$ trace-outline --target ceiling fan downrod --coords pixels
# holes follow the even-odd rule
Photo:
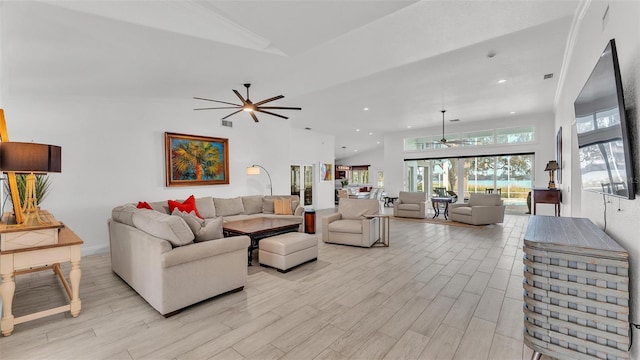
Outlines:
[[[441,141],[442,143],[446,143],[446,140],[444,132],[444,115],[446,111],[447,110],[441,110],[442,116],[442,137]]]

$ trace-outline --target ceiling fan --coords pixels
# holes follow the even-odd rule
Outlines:
[[[242,111],[250,112],[249,113],[255,122],[260,122],[256,116],[255,112],[259,112],[275,116],[286,119],[288,119],[288,117],[274,113],[267,110],[303,110],[299,107],[288,107],[266,106],[261,106],[267,103],[284,98],[284,96],[280,95],[253,103],[249,97],[249,89],[252,84],[246,83],[244,84],[247,93],[246,100],[235,88],[233,91],[243,104],[238,104],[222,101],[198,97],[194,97],[194,99],[208,101],[230,105],[233,106],[220,107],[197,108],[193,110],[227,109],[238,109],[221,119],[223,120]]]
[[[441,110],[442,116],[442,138],[438,141],[434,141],[435,144],[441,144],[446,146],[457,145],[476,145],[478,141],[472,140],[466,140],[462,139],[458,140],[447,140],[445,137],[444,128],[445,120],[444,118],[446,110]]]

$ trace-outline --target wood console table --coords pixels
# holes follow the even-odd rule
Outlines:
[[[539,188],[533,188],[533,198],[534,202],[533,211],[533,215],[536,215],[536,208],[538,203],[554,204],[555,208],[555,216],[560,216],[560,208],[562,199],[561,196],[561,191],[557,189]]]
[[[11,335],[15,325],[32,320],[59,313],[69,311],[73,317],[77,317],[81,309],[81,302],[79,296],[79,287],[81,275],[80,265],[82,240],[68,228],[63,226],[59,231],[57,243],[9,250],[0,251],[0,275],[2,279],[0,286],[0,293],[2,300],[2,307],[3,313],[0,322],[0,330],[3,336]],[[60,279],[70,300],[69,304],[46,310],[14,318],[12,311],[12,307],[15,290],[15,275],[24,274],[51,268]],[[69,273],[70,286],[62,273],[60,266],[61,262],[71,262],[71,269]]]
[[[541,354],[554,358],[587,359],[629,359],[630,354],[627,350],[630,344],[629,331],[629,257],[627,251],[589,220],[582,218],[543,216],[531,216],[524,238],[524,343],[534,351],[532,359],[539,359]]]

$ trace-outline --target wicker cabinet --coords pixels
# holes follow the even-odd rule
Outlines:
[[[629,271],[628,252],[588,219],[541,216],[531,216],[524,240],[524,342],[537,353],[557,358],[596,359],[629,359]]]

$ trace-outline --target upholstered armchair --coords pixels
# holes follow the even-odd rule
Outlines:
[[[449,204],[449,219],[455,221],[476,225],[483,225],[497,223],[502,223],[504,220],[505,207],[500,194],[493,194],[471,193],[468,203],[460,204]]]
[[[379,202],[374,199],[357,199],[341,198],[338,207],[338,212],[322,218],[323,225],[322,236],[323,242],[366,247],[370,247],[380,238],[379,227],[379,217],[368,218],[364,215],[374,215],[379,213]]]
[[[394,207],[393,212],[394,216],[399,217],[424,218],[427,216],[427,193],[423,192],[408,192],[400,191],[398,198],[394,203]]]

